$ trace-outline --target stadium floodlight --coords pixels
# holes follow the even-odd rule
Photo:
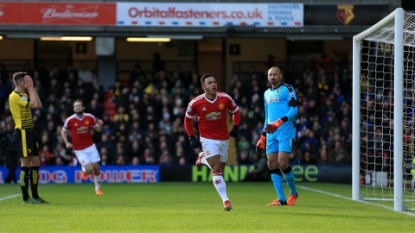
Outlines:
[[[125,41],[130,42],[169,42],[172,40],[169,38],[156,38],[140,37],[129,37],[125,39],[127,40]]]
[[[46,37],[41,37],[40,40],[45,41],[92,41],[93,39],[92,37],[86,36],[63,36],[55,37],[50,36]]]
[[[413,182],[415,179],[411,173],[415,169],[413,161],[415,150],[415,24],[415,13],[405,12],[402,8],[398,8],[383,19],[371,27],[353,37],[353,144],[352,200],[393,201],[395,211],[415,210],[415,195]]]

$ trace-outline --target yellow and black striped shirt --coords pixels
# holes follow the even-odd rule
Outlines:
[[[12,116],[15,123],[15,128],[17,129],[34,130],[34,124],[32,116],[31,110],[28,106],[30,100],[28,94],[24,93],[21,93],[14,91],[9,95],[9,105]]]

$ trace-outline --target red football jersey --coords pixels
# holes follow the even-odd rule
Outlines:
[[[63,126],[63,130],[71,132],[72,143],[74,150],[81,150],[91,146],[94,144],[91,134],[91,128],[98,126],[97,120],[93,115],[88,113],[84,113],[81,119],[76,117],[76,113],[67,118]]]
[[[227,126],[227,120],[228,112],[233,113],[237,112],[239,109],[237,105],[233,99],[227,94],[222,92],[217,92],[216,98],[212,101],[206,98],[204,93],[192,99],[189,103],[187,108],[186,117],[193,119],[196,115],[198,116],[199,128],[199,132],[201,137],[218,140],[225,140],[229,139],[229,132]]]

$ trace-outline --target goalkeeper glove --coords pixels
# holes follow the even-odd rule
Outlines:
[[[229,136],[236,138],[240,137],[239,136],[239,127],[238,125],[234,125],[233,129],[229,132]]]
[[[189,137],[189,139],[191,147],[196,148],[198,148],[200,143],[199,142],[194,135],[193,135]]]
[[[278,120],[267,125],[265,129],[267,133],[273,133],[285,122],[281,119],[278,119]]]
[[[263,154],[261,153],[265,150],[266,142],[266,135],[267,134],[263,133],[257,143],[256,147],[256,151],[261,154]]]

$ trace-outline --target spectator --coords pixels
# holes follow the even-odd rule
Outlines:
[[[186,156],[186,154],[182,145],[179,145],[182,143],[178,143],[180,144],[177,146],[176,147],[175,157],[174,155],[173,159],[173,163],[176,164],[182,164],[180,163],[188,164]]]
[[[310,151],[306,151],[304,154],[302,161],[301,159],[301,164],[316,164],[317,162],[314,156],[315,155],[310,152]]]
[[[162,153],[159,158],[159,164],[162,165],[171,165],[172,163],[172,158],[167,149],[163,149],[165,150],[162,150]]]
[[[320,148],[320,154],[319,152],[320,157],[317,160],[317,164],[324,165],[330,164],[329,163],[328,156],[327,147],[326,145],[322,145]]]
[[[248,165],[252,164],[252,160],[251,162],[249,151],[246,149],[242,149],[244,150],[241,150],[237,159],[238,163],[238,165]]]
[[[92,114],[98,118],[98,119],[102,119],[103,115],[103,107],[101,103],[99,101],[98,97],[94,97],[87,106],[86,108],[86,112],[88,112]]]
[[[158,73],[160,71],[164,71],[165,69],[165,63],[161,58],[160,53],[156,52],[154,53],[153,54],[153,72]]]
[[[115,157],[113,155],[116,153],[114,144],[111,142],[107,133],[103,133],[102,135],[101,133],[101,138],[99,142],[96,143],[96,144],[98,151],[103,151],[103,147],[105,150],[104,150],[107,156],[107,162],[111,162],[115,161]]]
[[[146,86],[146,75],[144,71],[141,68],[140,64],[137,63],[134,68],[133,70],[130,74],[128,82],[130,88],[134,86],[135,86],[135,82],[138,82],[139,86]]]
[[[141,163],[138,157],[136,156],[135,155],[132,159],[131,165],[136,166],[141,164]]]
[[[55,157],[55,165],[58,166],[64,166],[65,164],[62,158],[58,156],[59,157]]]
[[[290,166],[299,165],[301,165],[301,156],[302,158],[301,150],[299,149],[295,149],[294,148],[293,153],[290,154],[289,162]]]
[[[100,152],[101,158],[100,165],[102,166],[110,164],[107,148],[103,147],[99,150]]]
[[[129,161],[132,161],[134,157],[140,158],[143,153],[143,149],[141,144],[139,140],[137,139],[133,139],[128,145],[125,153],[128,158]]]
[[[330,150],[328,156],[328,160],[329,164],[337,164],[338,162],[342,163],[343,162],[343,158],[345,154],[344,153],[344,148],[343,150],[341,141],[335,141],[335,145],[333,149]]]
[[[249,152],[251,147],[251,143],[243,136],[240,136],[238,141],[237,143],[237,147],[239,152],[246,151],[247,151],[249,155]]]
[[[79,79],[83,81],[83,83],[88,84],[92,84],[93,80],[93,75],[91,70],[89,69],[88,68],[85,61],[82,61],[79,69],[77,74]]]
[[[167,134],[171,134],[172,130],[172,126],[170,120],[170,116],[169,112],[165,111],[163,114],[163,118],[162,121],[159,122],[158,128],[160,129],[164,129],[167,133]]]
[[[118,165],[122,165],[126,164],[125,157],[124,158],[123,154],[121,154],[117,153],[116,158],[116,164]],[[118,152],[118,149],[117,150]]]
[[[5,183],[17,183],[16,171],[19,165],[19,159],[16,150],[12,147],[14,146],[13,142],[14,132],[14,125],[12,122],[2,121],[0,123],[1,128],[0,129],[0,162],[4,159],[8,171],[7,175],[4,180]]]
[[[244,182],[259,181],[269,181],[270,177],[269,168],[268,170],[267,163],[267,159],[265,155],[258,155],[259,157],[255,163],[253,164],[254,168],[250,168],[248,171],[248,172],[243,180]]]
[[[144,163],[147,164],[155,164],[155,159],[152,151],[151,148],[147,147],[144,150],[143,156],[144,160]]]

